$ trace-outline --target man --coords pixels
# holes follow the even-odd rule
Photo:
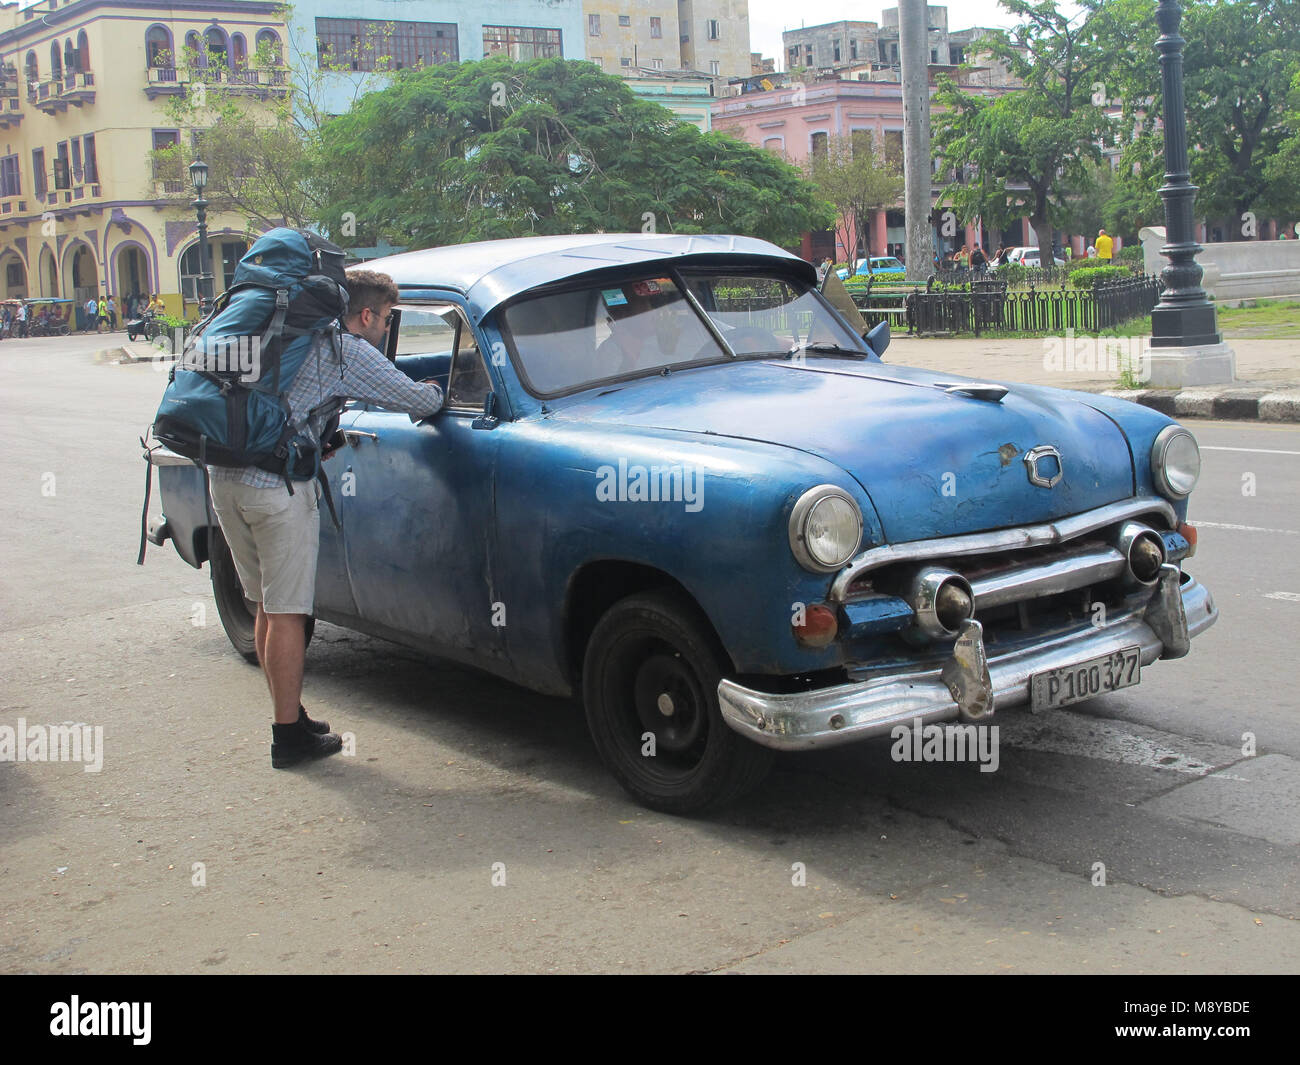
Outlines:
[[[117,315],[118,313],[115,298],[110,296],[107,302],[107,306],[110,324],[110,331],[116,332],[117,328]]]
[[[970,256],[970,265],[978,277],[982,276],[986,273],[988,264],[988,258],[981,245],[976,244]]]
[[[108,303],[106,297],[102,297],[98,300],[97,309],[97,332],[102,332],[106,331],[108,324]]]
[[[1105,229],[1101,228],[1095,244],[1098,261],[1109,263],[1112,259],[1113,243],[1112,238],[1108,236]]]
[[[323,722],[312,721],[301,704],[306,619],[312,614],[319,542],[318,488],[314,482],[297,482],[291,495],[282,477],[256,468],[209,468],[213,503],[247,598],[257,602],[254,645],[274,704],[272,767],[281,768],[341,750],[341,739]],[[322,429],[348,397],[408,414],[415,421],[438,412],[444,403],[443,391],[436,383],[415,384],[377,350],[388,328],[399,293],[388,275],[356,270],[348,275],[349,311],[339,353],[329,333],[316,339],[287,395],[292,423],[307,420],[307,432],[319,443]]]
[[[28,318],[28,313],[26,303],[20,303],[16,313],[16,319],[20,337],[26,338],[28,334],[27,322]]]
[[[93,296],[87,299],[84,310],[86,318],[85,327],[86,333],[94,330],[97,318],[97,302]]]

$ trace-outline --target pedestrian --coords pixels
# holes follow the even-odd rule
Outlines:
[[[965,267],[969,265],[970,258],[967,246],[963,244],[960,250],[955,257],[955,261],[959,267]]]
[[[117,331],[117,326],[118,310],[115,299],[111,295],[108,299],[108,311],[110,322],[110,330],[114,332]]]
[[[1112,260],[1113,243],[1112,238],[1108,236],[1105,229],[1101,228],[1095,244],[1097,258],[1102,261],[1108,263]]]
[[[1072,260],[1072,244],[1067,243],[1063,250],[1063,258],[1067,264]]]
[[[4,305],[0,310],[0,338],[4,338],[9,335],[12,320],[10,306]]]
[[[97,332],[102,332],[106,331],[108,323],[108,306],[106,297],[100,297],[97,303],[97,315],[96,326]]]
[[[824,257],[817,269],[817,279],[819,288],[823,284],[833,265],[830,257]]]
[[[970,258],[970,265],[978,277],[982,276],[986,273],[988,264],[988,258],[981,245],[977,244],[971,253]]]
[[[283,477],[254,467],[236,468],[209,467],[212,500],[246,597],[256,602],[255,647],[271,693],[274,715],[271,761],[275,769],[340,751],[343,740],[324,723],[310,718],[301,703],[306,621],[313,611],[319,540],[318,487],[302,482],[291,495]],[[349,308],[341,338],[325,334],[316,338],[287,394],[290,424],[303,423],[314,442],[345,401],[353,399],[410,415],[413,420],[433,415],[443,407],[444,395],[439,384],[414,382],[380,354],[399,294],[390,276],[371,271],[354,271],[348,275]]]
[[[94,330],[97,318],[97,302],[93,296],[88,298],[84,307],[85,319],[85,331],[89,332]]]
[[[1097,258],[1097,250],[1095,246],[1090,244],[1086,250],[1086,258]]]
[[[16,317],[20,337],[25,338],[28,336],[28,312],[26,303],[22,302],[18,306],[16,313]]]

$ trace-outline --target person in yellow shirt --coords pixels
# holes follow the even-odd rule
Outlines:
[[[1109,262],[1112,258],[1113,248],[1113,241],[1111,237],[1107,235],[1106,230],[1102,228],[1095,243],[1098,259],[1105,262]]]

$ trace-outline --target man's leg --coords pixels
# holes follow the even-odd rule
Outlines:
[[[274,613],[262,615],[267,618],[267,634],[264,650],[261,654],[264,670],[273,699],[275,723],[292,724],[298,722],[305,657],[305,633],[306,615]]]

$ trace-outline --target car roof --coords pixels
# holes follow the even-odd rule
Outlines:
[[[506,239],[447,246],[403,253],[359,264],[357,268],[389,274],[402,291],[447,287],[464,294],[476,321],[504,302],[538,286],[613,268],[675,262],[719,265],[729,261],[739,266],[772,266],[787,274],[815,284],[817,270],[810,264],[766,241],[742,236],[616,233],[612,234],[574,234]]]

